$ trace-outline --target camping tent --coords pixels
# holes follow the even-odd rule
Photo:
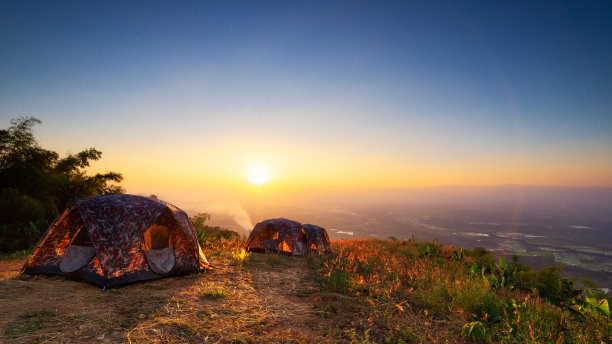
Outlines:
[[[325,228],[310,224],[304,224],[303,227],[308,241],[308,245],[310,250],[317,250],[322,251],[329,250],[330,246],[330,242],[329,237],[325,229]]]
[[[75,204],[64,211],[50,226],[28,259],[22,270],[24,274],[58,274],[88,281],[106,287],[110,287],[131,282],[196,272],[211,268],[198,243],[194,229],[186,213],[166,202],[152,198],[130,195],[106,195],[78,199]]]
[[[312,225],[307,225],[303,226],[298,222],[280,218],[265,220],[255,225],[246,243],[246,248],[252,251],[273,251],[287,254],[298,255],[306,253],[312,250],[325,250],[329,248],[329,239],[324,228]]]

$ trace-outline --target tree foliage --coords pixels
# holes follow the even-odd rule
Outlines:
[[[219,241],[220,240],[236,240],[240,239],[240,235],[236,232],[219,226],[208,226],[205,221],[210,220],[210,214],[206,213],[200,213],[195,216],[190,218],[193,225],[200,245],[205,246],[210,243]]]
[[[110,172],[87,175],[86,170],[91,161],[100,160],[102,153],[94,148],[89,148],[75,154],[68,154],[61,158],[57,152],[40,147],[34,135],[33,127],[42,123],[34,117],[21,117],[10,121],[10,128],[0,130],[0,251],[9,251],[28,248],[34,244],[51,221],[76,199],[89,196],[105,194],[120,193],[124,191],[118,184],[124,179],[120,173]]]

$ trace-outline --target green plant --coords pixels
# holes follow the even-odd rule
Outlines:
[[[605,317],[610,319],[611,315],[608,300],[604,298],[598,301],[594,295],[589,289],[584,289],[585,297],[584,301],[576,298],[575,303],[579,306],[579,310],[583,312],[588,312],[597,317]]]
[[[488,274],[485,273],[485,269],[483,268],[481,273],[484,280],[491,284],[494,288],[503,289],[512,289],[514,286],[514,281],[516,274],[516,269],[510,269],[506,262],[505,258],[503,256],[499,256],[499,265],[492,265],[490,268],[490,273]]]
[[[324,286],[332,291],[343,293],[347,293],[350,288],[351,284],[350,278],[349,278],[348,274],[343,271],[335,270],[329,273],[323,280]]]
[[[464,325],[461,333],[461,337],[471,342],[482,343],[488,342],[489,339],[486,333],[486,329],[484,325],[479,321],[474,321]]]
[[[516,286],[521,289],[528,291],[537,290],[537,294],[541,297],[549,301],[558,305],[562,303],[569,303],[573,302],[574,298],[580,294],[582,290],[574,289],[573,286],[574,282],[566,278],[560,276],[562,265],[545,267],[537,271],[531,270],[523,271],[518,274],[516,278]]]
[[[451,255],[452,259],[455,261],[462,261],[464,258],[464,250],[462,246],[458,254],[457,251],[453,251]]]
[[[230,263],[231,265],[235,265],[242,266],[243,265],[245,261],[247,261],[250,256],[251,253],[244,248],[238,248],[231,251],[230,252]]]
[[[224,298],[227,296],[227,292],[225,289],[221,288],[210,288],[200,292],[200,298],[207,299],[219,299]]]
[[[493,257],[489,251],[482,247],[478,247],[472,250],[464,250],[464,255],[473,259],[474,263],[476,263],[478,267],[484,267],[487,269],[495,264]]]
[[[359,336],[354,330],[348,331],[347,331],[351,340],[350,343],[353,344],[366,344],[371,343],[370,340],[370,329],[365,330],[365,331],[363,336]]]

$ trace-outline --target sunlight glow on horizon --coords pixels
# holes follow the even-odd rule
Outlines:
[[[316,190],[352,190],[372,188],[405,188],[454,185],[612,186],[612,154],[611,77],[608,62],[612,49],[606,40],[612,31],[609,6],[548,3],[521,5],[506,3],[463,4],[391,3],[384,5],[360,3],[262,5],[248,2],[241,6],[188,2],[180,6],[154,2],[122,4],[122,12],[106,5],[34,2],[0,2],[0,42],[11,54],[0,54],[0,129],[8,128],[11,117],[33,116],[44,122],[33,129],[40,145],[62,155],[94,147],[104,154],[86,170],[90,174],[112,171],[123,174],[126,192],[165,195],[178,198],[221,198],[268,199],[280,194],[300,195]],[[268,173],[250,173],[249,168],[262,163]],[[569,22],[562,8],[576,16]]]
[[[270,180],[270,173],[266,167],[262,165],[254,165],[249,169],[247,177],[248,177],[249,181],[253,183],[253,184],[260,185],[264,184]]]

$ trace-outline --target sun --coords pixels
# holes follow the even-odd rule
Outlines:
[[[269,181],[270,177],[270,174],[267,168],[262,165],[253,165],[249,170],[247,175],[250,182],[255,183],[253,184],[259,185],[263,184]]]

